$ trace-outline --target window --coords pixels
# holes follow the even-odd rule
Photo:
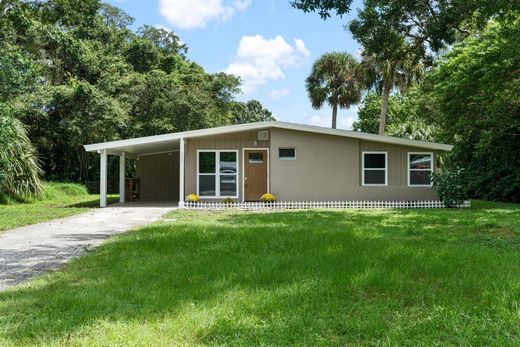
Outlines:
[[[362,185],[367,186],[387,186],[387,152],[362,152]]]
[[[295,159],[295,148],[279,148],[279,159],[286,160],[290,160]]]
[[[238,151],[198,151],[198,195],[202,197],[237,197],[237,170],[238,166],[237,163]]]
[[[433,168],[433,153],[408,153],[408,186],[431,186],[431,180]]]
[[[254,164],[259,164],[263,163],[263,153],[257,153],[252,152],[248,153],[248,162]]]

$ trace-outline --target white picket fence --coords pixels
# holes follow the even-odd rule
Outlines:
[[[179,208],[191,210],[250,210],[257,211],[266,210],[309,209],[377,209],[385,208],[400,209],[435,208],[447,208],[443,202],[433,200],[431,201],[304,201],[300,202],[288,201],[279,201],[270,203],[258,202],[235,202],[231,203],[219,202],[179,202]],[[467,208],[471,206],[470,201],[464,201],[463,203],[456,206],[456,208]]]

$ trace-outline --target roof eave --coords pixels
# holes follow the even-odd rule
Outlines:
[[[227,134],[241,131],[256,130],[268,128],[276,128],[300,131],[304,131],[346,137],[391,144],[411,146],[421,148],[436,150],[450,151],[453,147],[452,145],[438,143],[419,141],[387,136],[335,129],[277,121],[267,121],[265,122],[260,122],[195,130],[182,132],[159,135],[130,139],[84,145],[85,150],[91,152],[97,152],[104,149],[108,149],[160,142],[165,142],[178,140],[182,138],[192,138]]]

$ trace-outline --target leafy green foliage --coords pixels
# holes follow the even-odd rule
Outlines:
[[[389,95],[386,133],[388,135],[418,140],[429,141],[436,141],[440,138],[439,134],[441,130],[433,121],[438,113],[437,107],[431,95],[422,90],[419,85],[414,85],[405,92]],[[358,112],[358,121],[354,122],[353,127],[354,130],[371,133],[378,133],[379,122],[382,96],[375,92],[369,92],[363,99]]]
[[[435,142],[436,138],[436,134],[438,133],[438,128],[433,125],[428,123],[424,120],[420,118],[409,118],[401,122],[393,124],[387,127],[386,134],[390,136],[405,138],[413,140],[426,141],[431,142]]]
[[[319,109],[323,106],[325,102],[332,107],[332,128],[336,128],[337,116],[337,112],[338,108],[348,108],[352,105],[360,102],[362,90],[365,82],[363,71],[354,56],[344,52],[333,52],[322,55],[314,64],[310,74],[306,80],[306,88],[313,108]]]
[[[1,103],[0,104],[0,202],[7,200],[9,198],[20,199],[24,199],[41,195],[42,191],[42,186],[40,178],[42,172],[37,158],[35,149],[28,137],[24,125],[18,120],[12,117],[9,107]]]
[[[458,168],[453,169],[445,169],[433,173],[432,183],[438,193],[440,199],[444,202],[447,207],[453,207],[461,203],[468,198],[467,179],[464,169]]]
[[[351,8],[352,0],[295,0],[290,2],[292,6],[305,12],[317,12],[324,20],[330,17],[332,12],[333,13],[340,16],[349,13]]]
[[[30,1],[13,0],[1,5],[4,13],[0,17],[0,101],[10,105],[15,116],[27,125],[30,137],[43,161],[46,179],[74,181],[87,181],[97,178],[98,160],[96,155],[84,153],[83,144],[231,124],[236,121],[236,104],[234,97],[240,90],[240,82],[236,77],[222,73],[208,74],[202,67],[186,58],[187,47],[174,32],[145,25],[134,33],[129,28],[134,19],[117,8],[103,3],[99,0],[66,0]],[[247,112],[269,112],[256,104],[256,109]],[[255,118],[247,115],[241,121]]]
[[[427,64],[432,62],[431,52],[437,52],[469,35],[473,31],[483,28],[489,19],[494,18],[509,19],[512,13],[519,10],[518,1],[484,0],[444,1],[429,0],[421,1],[397,0],[364,0],[364,7],[359,10],[357,18],[350,23],[349,27],[355,38],[361,42],[365,49],[373,53],[379,52],[384,55],[397,52],[396,45],[400,46],[405,42],[406,50],[414,56],[423,59]],[[290,2],[292,6],[305,12],[316,12],[324,19],[329,18],[332,14],[343,15],[349,13],[351,9],[352,0],[294,0]]]
[[[231,109],[232,119],[233,124],[240,124],[256,122],[267,121],[274,121],[275,119],[270,111],[264,108],[260,102],[256,100],[251,100],[247,102],[234,102]]]
[[[520,202],[520,196],[520,119],[520,77],[518,73],[520,69],[520,15],[514,21],[491,22],[486,30],[455,46],[439,63],[431,78],[432,82],[432,93],[436,99],[439,110],[438,121],[443,130],[442,135],[444,140],[455,145],[450,163],[464,167],[467,175],[470,195],[487,199]]]
[[[388,103],[391,91],[396,88],[403,92],[410,86],[422,78],[423,72],[423,67],[421,63],[408,54],[400,51],[404,49],[400,43],[390,50],[384,51],[389,48],[385,45],[386,48],[379,50],[377,44],[373,47],[373,51],[366,51],[362,53],[363,60],[362,65],[366,76],[366,80],[370,86],[374,87],[376,91],[382,94],[381,110],[379,120],[379,135],[384,135],[386,127],[386,120],[388,109]],[[366,30],[378,30],[374,28]]]

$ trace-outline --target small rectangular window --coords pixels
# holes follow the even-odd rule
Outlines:
[[[431,186],[431,180],[433,169],[433,153],[408,153],[408,186]]]
[[[279,148],[279,159],[283,159],[287,160],[291,159],[295,159],[295,148]]]
[[[364,186],[368,186],[372,185],[377,186],[387,186],[387,152],[362,152],[362,183]]]
[[[254,152],[250,152],[249,154],[248,152],[248,159],[249,163],[255,164],[259,164],[263,163],[263,153]]]

